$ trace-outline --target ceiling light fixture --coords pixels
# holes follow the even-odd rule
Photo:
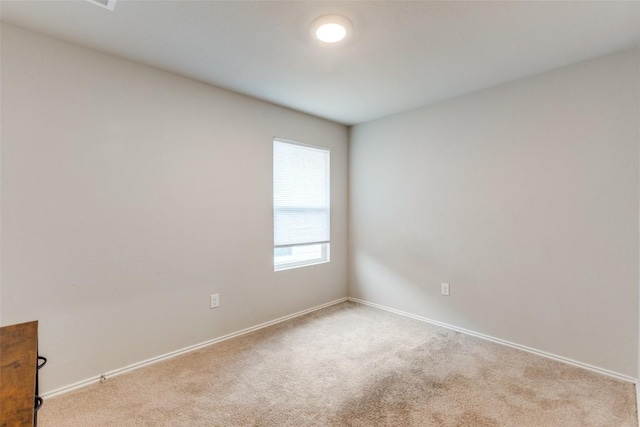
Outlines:
[[[328,43],[334,43],[343,40],[348,34],[352,28],[351,22],[345,17],[338,15],[326,15],[316,18],[311,25],[311,33],[319,40]]]
[[[105,8],[111,11],[113,11],[115,7],[116,0],[86,0],[97,5]]]

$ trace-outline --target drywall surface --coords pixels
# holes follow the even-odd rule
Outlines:
[[[106,372],[347,296],[347,128],[167,73],[2,24],[2,188],[2,325],[36,319],[40,320],[40,352],[50,360],[40,377],[42,393]],[[332,243],[330,263],[274,273],[272,218],[272,140],[274,136],[331,148]],[[220,293],[220,308],[210,309],[209,294]]]
[[[350,136],[350,296],[533,348],[632,377],[637,375],[638,327],[638,247],[640,68],[638,50],[631,50],[574,65],[442,103],[353,127]],[[451,296],[440,295],[440,282],[450,282]]]

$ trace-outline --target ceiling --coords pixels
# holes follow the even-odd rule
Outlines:
[[[529,2],[447,1],[147,1],[118,0],[113,12],[86,1],[21,1],[1,0],[0,18],[4,22],[143,63],[211,84],[348,125],[368,121],[583,60],[635,46],[640,43],[640,2],[587,1]],[[309,28],[312,21],[322,14],[343,14],[353,22],[353,33],[344,42],[325,46],[311,37]]]

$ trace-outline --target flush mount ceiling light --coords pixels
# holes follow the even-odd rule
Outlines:
[[[338,15],[326,15],[316,18],[311,25],[311,33],[319,40],[328,43],[334,43],[344,39],[348,34],[352,27],[351,22],[345,17]]]
[[[115,6],[116,0],[86,0],[88,1],[95,4],[105,8],[111,11],[113,11]]]

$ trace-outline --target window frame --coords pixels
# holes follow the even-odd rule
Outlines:
[[[274,272],[327,263],[330,263],[331,221],[331,193],[330,189],[331,177],[331,163],[330,159],[331,155],[331,150],[327,147],[318,146],[278,137],[273,137],[272,142],[272,154],[273,158],[272,179],[272,214],[273,234],[274,238],[273,245],[273,262]],[[322,151],[327,153],[327,173],[325,177],[328,187],[327,213],[329,224],[329,238],[327,241],[303,243],[299,244],[279,245],[275,245],[276,224],[275,220],[276,216],[275,195],[275,148],[276,142],[304,147]],[[283,248],[300,248],[307,246],[320,246],[321,253],[319,257],[308,259],[295,260],[288,262],[277,262],[276,250]]]
[[[320,246],[321,255],[319,257],[311,259],[276,263],[276,257],[274,253],[274,271],[279,271],[302,267],[326,263],[330,262],[330,242],[323,243],[315,243],[298,245],[276,246],[274,244],[274,249],[283,248],[298,248],[306,246]]]

